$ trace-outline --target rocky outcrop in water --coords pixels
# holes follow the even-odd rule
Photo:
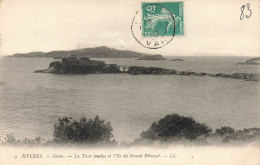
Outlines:
[[[204,76],[215,77],[228,78],[237,79],[241,79],[249,81],[259,81],[260,79],[260,74],[258,73],[242,73],[224,74],[225,73],[214,74],[202,72],[184,71],[179,71],[172,69],[166,69],[154,67],[133,66],[132,66],[131,66],[127,72],[128,74],[135,75],[144,74],[163,75],[171,75],[190,76]]]
[[[170,70],[162,68],[154,67],[150,67],[136,66],[132,66],[128,69],[127,73],[132,75],[147,74],[165,74],[165,75],[170,74],[174,74],[177,72],[174,70]]]
[[[185,61],[182,59],[169,59],[171,60],[167,60],[170,61]]]
[[[247,62],[238,63],[238,65],[260,65],[260,57],[256,58],[253,58],[246,61]]]
[[[105,64],[105,62],[101,61],[94,60],[90,60],[90,59],[86,57],[70,56],[71,57],[63,58],[55,58],[56,60],[50,64],[48,69],[40,70],[35,71],[35,73],[47,73],[66,74],[81,74],[100,73],[120,73],[120,68],[118,65],[112,64]]]
[[[260,79],[260,74],[258,73],[240,73],[226,74],[222,73],[214,74],[202,72],[184,71],[179,71],[172,69],[168,69],[156,67],[133,66],[128,67],[128,70],[124,69],[127,67],[123,67],[123,71],[120,71],[120,66],[119,66],[115,64],[104,64],[106,63],[102,61],[90,60],[90,59],[86,57],[70,56],[71,57],[63,58],[56,58],[56,61],[55,61],[51,63],[50,64],[48,69],[40,70],[35,71],[35,73],[45,73],[68,74],[80,74],[103,73],[125,73],[133,75],[147,74],[158,75],[168,75],[191,76],[200,76],[219,77],[224,78],[241,79],[249,81],[259,81]]]

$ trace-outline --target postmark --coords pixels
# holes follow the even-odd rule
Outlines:
[[[131,27],[132,32],[133,36],[139,44],[140,44],[144,47],[151,49],[156,49],[161,48],[168,44],[172,41],[174,36],[179,36],[184,35],[183,11],[183,1],[175,2],[143,2],[141,6],[141,10],[137,11],[133,19]]]

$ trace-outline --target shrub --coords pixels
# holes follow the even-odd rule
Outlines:
[[[14,136],[13,134],[7,134],[6,137],[5,137],[3,142],[1,143],[4,144],[19,144],[20,142],[20,140],[17,140]]]
[[[53,133],[54,138],[54,142],[74,142],[78,143],[82,142],[91,143],[96,143],[100,142],[103,143],[107,143],[111,142],[111,139],[113,136],[111,132],[113,130],[110,124],[110,122],[105,123],[105,121],[104,120],[100,120],[98,116],[97,116],[93,119],[91,119],[87,120],[84,116],[78,121],[70,121],[71,118],[69,119],[66,117],[62,119],[59,118],[59,123],[54,125],[54,135]]]
[[[214,132],[213,136],[221,138],[224,143],[226,143],[232,141],[241,141],[248,142],[258,139],[256,138],[260,138],[260,128],[250,128],[248,129],[246,128],[242,130],[235,130],[234,128],[228,127],[224,126],[226,127],[221,127],[220,129],[216,129],[215,134]]]
[[[46,141],[40,137],[35,138],[35,139],[30,138],[26,138],[23,140],[16,139],[14,135],[12,134],[7,134],[3,141],[1,141],[1,144],[6,145],[30,145],[41,144],[45,144]]]
[[[46,144],[44,143],[48,142],[40,137],[36,137],[35,139],[29,138],[25,138],[22,142],[22,144]]]
[[[195,121],[195,120],[190,117],[188,117],[180,116],[176,114],[171,114],[173,115],[168,115],[158,121],[158,123],[154,122],[147,131],[142,132],[141,135],[142,139],[157,140],[164,140],[162,141],[178,138],[176,139],[184,138],[188,140],[194,140],[198,137],[203,135],[207,136],[212,130],[208,127]]]
[[[235,139],[236,135],[236,130],[233,128],[225,126],[226,127],[221,127],[220,129],[216,129],[215,133],[214,135],[221,138],[223,142],[227,142],[231,139]]]
[[[228,135],[233,134],[235,133],[235,129],[230,127],[224,126],[226,127],[221,127],[220,129],[216,129],[215,134],[217,135],[224,136]]]
[[[236,140],[245,141],[252,141],[256,139],[259,139],[260,137],[260,128],[246,128],[242,130],[238,130],[236,133],[237,135]]]

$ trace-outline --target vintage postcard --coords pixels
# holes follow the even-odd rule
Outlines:
[[[130,165],[134,164],[191,165],[220,165],[224,164],[255,165],[260,164],[260,51],[260,0],[108,0],[0,0],[0,165],[20,164],[119,164]]]

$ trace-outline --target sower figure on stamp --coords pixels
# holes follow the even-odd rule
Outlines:
[[[161,13],[162,14],[157,14],[153,15],[149,14],[146,15],[148,16],[143,19],[148,21],[147,25],[148,24],[147,28],[151,28],[152,32],[153,31],[158,22],[167,22],[167,26],[166,31],[167,33],[172,25],[173,25],[174,21],[172,18],[172,16],[173,16],[175,20],[175,24],[178,22],[176,21],[180,21],[180,18],[178,17],[175,18],[175,16],[169,12],[169,11],[164,8],[162,8]]]

